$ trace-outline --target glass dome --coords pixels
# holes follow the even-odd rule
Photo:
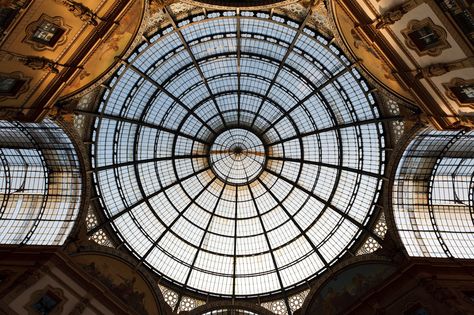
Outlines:
[[[384,166],[384,136],[377,105],[366,83],[351,63],[332,42],[311,29],[279,16],[244,11],[240,15],[230,11],[190,17],[148,38],[116,72],[103,96],[94,125],[92,149],[95,185],[108,223],[129,251],[140,261],[165,279],[191,291],[226,297],[248,297],[281,293],[303,284],[324,272],[349,250],[367,227],[379,194]]]
[[[187,0],[186,2],[196,5],[196,4],[209,5],[214,7],[223,8],[235,7],[246,8],[255,7],[259,8],[266,7],[270,7],[276,5],[285,5],[289,4],[293,2],[297,2],[297,0],[239,0],[241,1],[233,0],[228,0],[224,1],[220,0]]]

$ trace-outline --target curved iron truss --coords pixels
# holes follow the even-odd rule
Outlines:
[[[395,177],[393,189],[393,213],[398,232],[407,251],[410,256],[430,257],[474,258],[474,148],[472,144],[474,139],[474,133],[463,130],[459,131],[439,131],[428,128],[419,132],[414,138],[405,151],[399,163]]]
[[[47,120],[41,123],[27,123],[0,121],[0,220],[0,244],[50,245],[62,245],[68,236],[76,222],[81,202],[82,190],[82,175],[76,151],[71,141],[61,128],[54,123]]]

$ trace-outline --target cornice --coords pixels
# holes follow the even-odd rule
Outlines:
[[[92,34],[81,46],[71,58],[64,63],[68,65],[49,85],[48,88],[44,90],[41,96],[35,102],[35,107],[30,110],[26,116],[26,120],[34,120],[39,121],[46,115],[52,105],[50,101],[55,99],[58,93],[65,85],[70,78],[74,75],[77,70],[77,68],[90,53],[90,52],[102,39],[110,30],[113,26],[116,18],[129,4],[129,0],[118,0],[114,7],[110,10],[108,14],[104,16],[104,21],[94,28],[96,29]]]

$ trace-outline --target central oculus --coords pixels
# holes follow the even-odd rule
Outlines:
[[[264,146],[260,138],[250,131],[245,129],[237,128],[233,128],[225,131],[218,135],[211,147],[209,154],[210,165],[213,171],[220,179],[229,184],[238,185],[245,185],[255,180],[262,171],[266,160]]]

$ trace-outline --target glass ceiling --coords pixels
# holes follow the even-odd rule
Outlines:
[[[392,201],[394,218],[398,232],[407,252],[410,256],[427,257],[458,258],[470,259],[474,258],[474,146],[474,132],[465,130],[455,131],[441,131],[428,128],[417,133],[405,151],[398,165],[394,180]]]
[[[59,246],[65,243],[74,227],[80,212],[82,189],[81,171],[78,156],[71,140],[61,127],[51,120],[46,119],[40,123],[29,123],[0,121],[0,244],[39,245],[46,245]]]
[[[280,293],[304,283],[325,271],[347,252],[365,229],[379,194],[384,166],[384,139],[378,109],[367,85],[353,65],[330,41],[308,28],[278,16],[251,12],[223,12],[191,17],[161,31],[139,47],[112,78],[102,100],[94,127],[92,151],[95,183],[108,223],[137,259],[168,280],[190,290],[212,295],[243,297]]]

